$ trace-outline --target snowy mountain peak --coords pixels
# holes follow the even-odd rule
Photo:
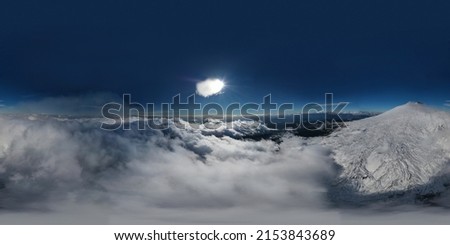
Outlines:
[[[437,111],[438,110],[432,109],[434,108],[429,107],[424,104],[420,102],[408,102],[408,103],[398,106],[384,113],[380,114],[381,115],[388,115],[396,113],[415,113],[422,112],[429,113]]]
[[[415,105],[419,104],[423,104],[423,102],[417,101],[410,101],[407,103],[405,104],[414,104],[412,105],[416,104]]]
[[[371,196],[378,194],[414,192],[419,195],[440,192],[446,189],[449,183],[450,147],[450,114],[415,102],[409,102],[377,116],[348,123],[347,127],[335,132],[328,137],[321,139],[323,144],[333,149],[336,162],[344,168],[341,177],[341,186],[355,191],[361,196]]]

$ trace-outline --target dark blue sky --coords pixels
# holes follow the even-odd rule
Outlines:
[[[189,94],[195,92],[195,81],[209,77],[224,77],[228,83],[225,93],[208,99],[224,102],[259,102],[264,95],[271,93],[277,102],[302,103],[321,100],[325,92],[334,92],[337,100],[352,102],[355,109],[385,109],[413,99],[440,106],[450,97],[450,1],[419,1],[415,0],[395,1],[170,1],[61,1],[4,1],[0,2],[0,100],[11,103],[32,98],[67,95],[78,95],[90,92],[108,91],[119,94],[126,92],[141,102],[167,102],[176,93]]]

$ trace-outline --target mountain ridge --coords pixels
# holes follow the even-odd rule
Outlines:
[[[320,139],[319,143],[332,149],[333,157],[342,170],[336,185],[336,197],[348,200],[350,193],[353,197],[366,198],[382,195],[396,193],[402,194],[408,192],[417,195],[426,195],[432,193],[440,193],[447,190],[449,184],[450,154],[450,114],[415,102],[409,102],[379,115],[357,121],[348,122],[346,127],[338,130],[329,135]]]

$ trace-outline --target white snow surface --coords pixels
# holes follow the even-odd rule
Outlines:
[[[326,137],[311,139],[312,143],[320,143],[332,149],[335,161],[342,169],[337,186],[346,186],[354,193],[363,196],[392,193],[400,193],[406,191],[412,191],[416,194],[438,193],[444,191],[449,182],[450,148],[450,113],[443,111],[437,110],[415,102],[409,102],[377,116],[347,123],[347,127],[339,129]]]

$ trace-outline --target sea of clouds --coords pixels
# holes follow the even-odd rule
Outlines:
[[[195,209],[208,210],[246,207],[250,209],[275,206],[281,209],[296,207],[314,207],[325,204],[326,186],[334,179],[336,171],[327,149],[318,146],[307,147],[301,138],[295,137],[286,138],[280,145],[270,140],[252,141],[244,141],[227,137],[205,136],[199,132],[180,129],[173,127],[165,132],[154,130],[138,130],[108,131],[100,130],[98,119],[70,119],[42,116],[1,116],[0,121],[0,207],[5,210],[25,211],[30,210],[49,212],[56,205],[64,203],[96,205],[128,209],[134,206],[167,209]]]
[[[73,119],[45,116],[1,115],[0,123],[0,223],[12,224],[49,223],[102,224],[106,223],[121,224],[207,223],[282,224],[371,223],[401,222],[401,216],[410,222],[411,212],[415,213],[415,221],[436,223],[448,221],[439,216],[440,211],[425,212],[405,209],[379,213],[362,209],[357,212],[335,207],[329,200],[328,193],[339,171],[331,156],[330,150],[318,145],[308,145],[306,140],[298,137],[286,135],[279,144],[270,140],[250,141],[240,140],[225,136],[203,135],[201,131],[180,129],[173,127],[166,131],[150,130],[137,130],[135,126],[130,130],[106,131],[100,129],[100,119]],[[390,219],[397,214],[400,218]]]

